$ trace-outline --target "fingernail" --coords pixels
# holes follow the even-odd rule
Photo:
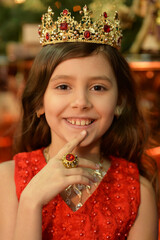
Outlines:
[[[82,136],[86,135],[86,131],[84,129],[81,133],[81,135],[84,135]]]

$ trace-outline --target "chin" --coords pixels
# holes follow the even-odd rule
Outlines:
[[[84,140],[85,141],[83,141],[77,146],[80,147],[86,147],[90,145],[92,143],[88,143],[88,142]]]
[[[92,139],[88,137],[89,138],[85,137],[87,138],[83,140],[79,145],[79,147],[89,147],[89,146],[93,147],[93,144],[94,146],[97,142],[97,139]]]

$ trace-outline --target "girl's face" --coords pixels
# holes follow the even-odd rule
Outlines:
[[[109,128],[113,120],[115,108],[117,104],[118,92],[116,80],[113,71],[109,62],[101,53],[87,57],[70,59],[59,64],[55,69],[52,75],[45,93],[44,95],[43,108],[41,109],[41,113],[45,113],[46,119],[50,127],[53,145],[55,142],[57,146],[61,147],[84,129],[87,130],[88,135],[81,144],[82,147],[99,142],[100,139]]]

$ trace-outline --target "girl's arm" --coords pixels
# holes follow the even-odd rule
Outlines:
[[[3,240],[22,240],[20,239],[27,240],[41,240],[42,227],[41,226],[41,210],[40,206],[34,206],[34,204],[27,199],[22,196],[18,205],[14,180],[14,161],[9,162],[5,162],[0,165],[0,239]]]
[[[15,228],[15,232],[13,240],[18,240],[22,239],[22,235],[23,236],[23,240],[41,240],[42,238],[42,207],[35,203],[23,196],[23,192],[20,199],[18,210],[17,212],[17,216]]]
[[[141,201],[137,218],[132,228],[131,229],[128,237],[127,240],[158,240],[158,211],[156,202],[155,193],[149,181],[143,177],[140,177],[141,190]]]
[[[1,163],[0,166],[0,239],[3,240],[9,240],[13,239],[13,234],[15,226],[17,212],[18,206],[18,202],[17,200],[15,187],[14,180],[14,161],[10,161],[10,162]]]

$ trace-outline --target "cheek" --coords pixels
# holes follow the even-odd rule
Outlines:
[[[47,116],[48,113],[49,114],[54,114],[54,115],[58,114],[59,111],[61,111],[62,101],[61,99],[57,98],[52,94],[49,92],[50,93],[46,93],[46,95],[44,97],[44,103],[43,101],[44,106],[44,110]]]
[[[111,125],[114,118],[116,103],[117,105],[117,99],[115,98],[111,99],[111,98],[109,99],[103,99],[105,100],[100,103],[102,104],[99,104],[99,108],[97,105],[97,111],[99,115],[101,120],[100,120],[99,124],[100,122],[99,128],[101,136],[102,135],[109,129]]]
[[[111,117],[111,119],[114,115],[114,112],[116,107],[117,101],[117,99],[105,99],[98,104],[98,101],[96,105],[97,110],[102,117],[107,118]]]
[[[103,111],[103,115],[101,115],[101,120],[99,126],[99,134],[101,138],[106,132],[107,132],[111,125],[113,121],[114,117],[114,108],[107,108],[106,111]]]
[[[50,125],[52,120],[52,123],[55,119],[55,116],[56,118],[58,114],[60,109],[58,108],[58,104],[56,104],[56,101],[51,98],[47,97],[45,98],[44,99],[44,111],[46,119],[49,125]]]

